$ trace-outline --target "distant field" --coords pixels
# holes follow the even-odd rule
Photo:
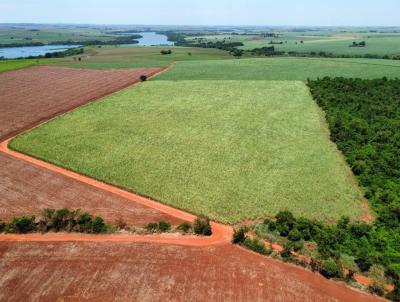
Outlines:
[[[328,220],[336,219],[345,214],[355,219],[361,215],[360,200],[361,196],[343,160],[330,140],[320,111],[313,101],[305,84],[301,82],[277,81],[152,81],[123,91],[60,117],[13,140],[11,147],[62,166],[94,177],[191,212],[206,214],[216,220],[232,223],[248,218],[276,214],[279,210],[288,209],[296,215]]]
[[[3,60],[5,61],[0,60],[0,72],[2,72],[14,70],[28,67],[40,64],[48,64],[54,62],[54,60],[36,60],[34,59],[30,60],[26,59],[28,60]]]
[[[313,31],[309,32],[277,32],[278,37],[264,37],[260,35],[212,35],[186,38],[189,40],[194,40],[200,38],[204,41],[210,41],[212,42],[224,40],[228,42],[241,42],[245,45],[239,48],[247,50],[268,46],[274,46],[276,50],[286,51],[309,52],[318,52],[322,51],[339,55],[363,55],[367,54],[384,55],[393,55],[400,54],[400,33],[371,33],[349,32],[340,32],[326,31],[316,32]],[[366,41],[367,46],[361,48],[348,46],[354,42]],[[276,42],[281,42],[284,44],[270,44],[271,41]]]
[[[121,68],[146,67],[163,67],[175,61],[217,60],[226,59],[231,59],[232,57],[228,52],[216,49],[188,48],[178,47],[122,47],[110,47],[94,48],[96,47],[85,48],[85,54],[81,56],[81,61],[75,61],[72,57],[66,62],[59,63],[64,66],[83,68],[94,68],[98,69]],[[161,55],[160,51],[163,50],[172,49],[172,54],[168,55]]]
[[[104,34],[102,30],[82,26],[78,28],[73,26],[55,27],[50,25],[47,27],[42,25],[35,27],[33,24],[31,29],[25,28],[18,28],[10,26],[6,27],[0,27],[0,44],[32,43],[37,42],[44,43],[44,44],[71,40],[76,41],[99,40],[103,40],[105,41],[114,39],[113,36]]]
[[[355,38],[343,37],[324,39],[319,39],[308,41],[304,40],[304,43],[300,43],[300,39],[295,41],[293,40],[287,42],[281,45],[274,45],[276,50],[304,52],[318,52],[323,51],[328,53],[350,55],[364,55],[368,54],[387,55],[393,55],[400,54],[400,36],[388,37]],[[271,39],[263,42],[257,41],[253,41],[245,42],[243,49],[252,49],[257,47],[268,46]],[[348,47],[354,41],[358,42],[362,41],[366,41],[367,45],[366,47]],[[280,39],[277,41],[284,41]]]
[[[339,76],[348,77],[371,78],[377,78],[385,76],[391,78],[400,77],[400,61],[390,60],[362,59],[330,59],[308,58],[257,58],[255,59],[237,59],[213,61],[189,62],[179,62],[171,69],[156,78],[155,80],[298,80],[315,79],[319,77],[329,76],[334,77]]]

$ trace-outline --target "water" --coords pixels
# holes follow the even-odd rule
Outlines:
[[[140,42],[137,44],[133,44],[131,45],[140,46],[147,46],[166,45],[170,45],[170,46],[174,45],[174,42],[172,42],[168,41],[168,39],[166,35],[158,34],[154,32],[135,32],[137,33],[131,32],[133,33],[124,33],[124,35],[128,35],[139,34],[144,37],[140,39],[136,39]]]
[[[71,48],[79,47],[79,45],[46,45],[44,46],[34,46],[20,47],[4,48],[0,48],[0,57],[4,57],[8,59],[33,56],[45,55],[47,53],[61,52]]]

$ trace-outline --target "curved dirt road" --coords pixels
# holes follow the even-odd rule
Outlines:
[[[0,142],[0,151],[14,157],[31,163],[41,167],[55,172],[117,195],[122,197],[130,201],[135,202],[186,221],[193,221],[196,216],[172,207],[160,203],[150,199],[121,189],[82,175],[29,156],[12,150],[8,148],[8,140]],[[128,241],[145,242],[151,242],[170,243],[193,246],[202,246],[213,244],[230,242],[233,232],[232,227],[217,223],[211,222],[213,235],[205,238],[196,237],[194,238],[185,238],[185,235],[180,238],[165,238],[165,236],[146,238],[140,238],[143,236],[130,236]],[[29,241],[50,241],[52,234],[44,237],[41,235],[37,236],[31,235],[24,236],[20,235],[13,236],[9,235],[0,235],[0,241],[7,240],[18,240],[18,238],[24,238]],[[96,241],[100,239],[98,236],[87,237],[83,240],[79,240],[80,235],[72,235],[66,234],[62,236],[55,236],[54,241]],[[117,236],[112,236],[108,238],[118,241]],[[121,238],[122,241],[126,241],[129,237]],[[103,234],[101,238],[105,238]]]

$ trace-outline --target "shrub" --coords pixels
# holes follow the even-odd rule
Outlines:
[[[158,224],[156,223],[148,223],[146,226],[147,231],[154,232],[157,230],[158,226]]]
[[[381,297],[385,295],[385,289],[383,285],[379,283],[375,282],[373,282],[368,288],[369,292],[376,295],[381,296]]]
[[[257,238],[251,238],[247,237],[243,242],[243,245],[253,251],[264,255],[268,255],[271,254],[272,251],[271,250],[266,248],[265,245],[264,241]]]
[[[295,228],[296,229],[291,230],[289,234],[288,235],[288,239],[292,241],[300,241],[302,239],[302,235],[299,230]]]
[[[300,240],[301,241],[296,241],[292,243],[293,250],[296,252],[302,250],[304,246],[304,242]]]
[[[327,278],[338,278],[342,277],[341,268],[333,259],[329,259],[324,261],[323,262],[322,267],[320,273]]]
[[[20,217],[15,217],[6,227],[6,231],[10,233],[28,233],[36,230],[37,228],[35,221],[35,216],[24,216]]]
[[[185,233],[187,233],[192,229],[192,225],[190,223],[186,222],[182,222],[178,227],[177,229]]]
[[[347,254],[342,254],[339,260],[340,266],[343,268],[348,270],[348,274],[346,275],[346,279],[348,280],[352,280],[354,276],[355,273],[359,271],[359,269],[356,263],[355,262],[354,257],[346,255]]]
[[[166,232],[170,230],[171,226],[172,225],[168,222],[164,221],[160,221],[158,225],[158,230],[162,232]]]
[[[242,227],[237,230],[234,230],[234,233],[232,239],[232,243],[235,244],[240,244],[244,242],[246,238],[246,228],[244,227]]]
[[[195,220],[193,226],[194,233],[199,235],[210,236],[212,235],[212,231],[209,218],[205,216],[201,215],[202,216],[198,216]]]
[[[280,236],[285,237],[287,237],[290,232],[289,226],[286,224],[278,224],[277,227],[277,231],[279,232]]]
[[[172,54],[172,51],[170,50],[162,50],[159,52],[163,55],[167,55]]]
[[[284,246],[284,248],[280,253],[281,257],[285,259],[293,257],[292,256],[292,251],[291,253],[292,247],[292,243],[289,242],[289,243]]]
[[[296,221],[293,215],[290,211],[280,211],[276,216],[276,220],[277,224],[286,225],[291,229],[295,223]]]
[[[92,225],[93,217],[88,213],[84,213],[80,215],[77,221],[78,225],[78,231],[88,233],[92,230]]]
[[[106,224],[104,223],[104,219],[101,217],[97,216],[92,222],[92,227],[91,231],[94,233],[101,233],[106,232],[108,228]]]
[[[139,80],[143,82],[147,80],[147,76],[146,75],[142,75],[138,78],[141,79]]]
[[[6,226],[6,225],[1,219],[0,221],[0,233],[4,231]]]

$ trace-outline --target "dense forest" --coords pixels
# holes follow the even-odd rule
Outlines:
[[[385,266],[386,274],[398,281],[400,273],[400,111],[400,79],[390,80],[386,79],[368,80],[336,78],[326,78],[308,82],[312,94],[319,105],[324,109],[331,132],[331,138],[343,153],[365,192],[365,196],[377,214],[377,220],[371,225],[365,225],[354,234],[346,232],[342,234],[346,240],[338,240],[336,249],[346,251],[355,255],[358,259],[363,258],[363,263],[358,264],[363,271],[375,262]]]

